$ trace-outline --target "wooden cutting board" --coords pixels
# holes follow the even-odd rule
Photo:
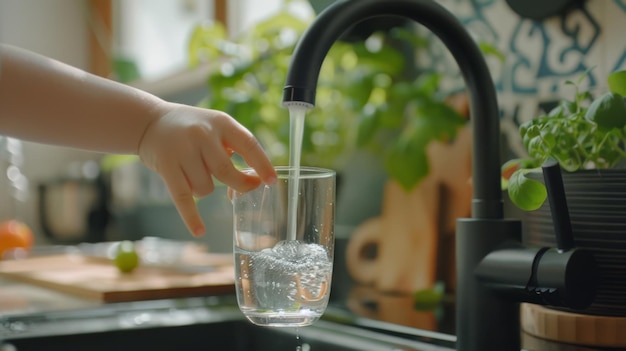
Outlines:
[[[197,265],[192,269],[182,267],[176,268],[141,266],[131,273],[121,273],[109,260],[81,255],[61,255],[36,257],[19,260],[0,261],[0,276],[18,281],[36,285],[88,298],[98,299],[104,302],[119,302],[171,298],[228,294],[234,292],[234,270],[231,254],[207,254],[202,261],[206,263],[199,270]]]

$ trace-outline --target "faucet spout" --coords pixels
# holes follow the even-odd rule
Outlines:
[[[472,212],[474,218],[502,218],[503,214],[502,206],[500,163],[499,118],[495,88],[485,61],[479,48],[458,20],[447,10],[432,0],[372,0],[344,1],[336,2],[320,14],[304,34],[294,51],[284,91],[283,100],[285,104],[296,102],[315,105],[315,94],[320,68],[328,51],[334,42],[347,30],[355,24],[370,18],[382,16],[397,16],[412,19],[426,27],[438,36],[452,54],[460,68],[470,97],[470,113],[473,125],[473,195]]]

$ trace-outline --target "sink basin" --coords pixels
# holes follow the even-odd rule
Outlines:
[[[235,306],[169,306],[137,309],[121,305],[114,308],[109,307],[97,310],[54,313],[24,317],[0,318],[0,340],[14,346],[17,351],[42,350],[148,350],[153,351],[170,350],[289,351],[401,351],[435,351],[452,350],[453,342],[422,334],[403,331],[386,332],[377,327],[357,327],[350,321],[337,317],[333,320],[323,319],[311,326],[298,328],[276,328],[255,326],[246,320]],[[324,317],[333,319],[332,314],[327,313]]]
[[[179,350],[278,351],[297,351],[298,345],[302,351],[384,351],[398,350],[415,351],[453,350],[448,348],[364,330],[358,330],[331,322],[320,321],[313,326],[301,328],[296,332],[292,329],[255,327],[248,322],[240,320],[215,323],[190,325],[175,327],[164,327],[96,333],[8,340],[18,351],[39,350],[156,350]]]

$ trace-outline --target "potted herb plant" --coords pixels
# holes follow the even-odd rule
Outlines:
[[[567,81],[575,90],[574,99],[561,101],[558,106],[547,114],[524,123],[519,128],[523,144],[528,153],[528,157],[509,161],[503,167],[503,185],[508,188],[509,197],[514,204],[527,212],[527,226],[524,241],[530,245],[553,246],[555,242],[552,218],[540,167],[549,158],[557,160],[561,167],[566,197],[576,245],[593,251],[599,266],[600,284],[595,303],[585,312],[592,314],[626,316],[626,251],[626,169],[620,167],[626,156],[626,70],[608,74],[609,91],[594,98],[588,90],[581,90],[580,85],[590,73],[586,73],[575,82]]]
[[[510,160],[503,167],[503,187],[508,190],[509,196],[513,203],[523,210],[535,210],[543,204],[546,198],[546,191],[544,185],[527,175],[540,171],[539,167],[550,158],[556,159],[564,170],[570,172],[589,169],[610,169],[626,157],[626,104],[623,99],[626,94],[626,70],[609,74],[607,81],[611,90],[594,99],[589,91],[580,91],[580,85],[590,72],[583,74],[576,82],[566,81],[565,84],[573,86],[575,90],[574,99],[561,101],[558,106],[545,115],[538,117],[520,125],[519,130],[523,144],[528,153],[528,157]]]

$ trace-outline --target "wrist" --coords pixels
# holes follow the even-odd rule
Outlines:
[[[142,146],[147,137],[150,130],[154,125],[156,123],[172,109],[172,103],[157,98],[153,100],[148,102],[149,106],[146,113],[146,117],[144,126],[142,131],[137,141],[135,150],[137,155],[141,156]]]

